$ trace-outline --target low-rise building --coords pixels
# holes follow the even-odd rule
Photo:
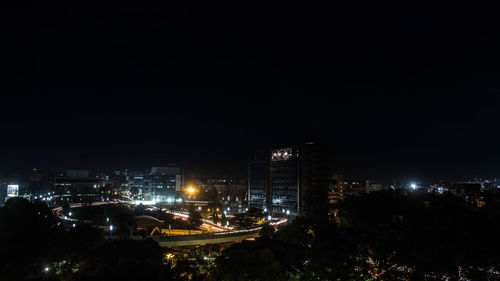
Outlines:
[[[337,175],[334,179],[330,185],[329,196],[329,200],[330,204],[335,204],[342,200],[352,196],[356,196],[362,193],[366,192],[365,182],[360,180],[348,179],[345,178],[341,175]]]

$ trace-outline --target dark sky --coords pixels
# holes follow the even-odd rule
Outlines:
[[[190,1],[130,1],[117,0],[27,1],[7,0],[0,3],[1,44],[0,83],[0,170],[10,171],[28,168],[99,168],[148,167],[153,161],[181,162],[189,173],[246,173],[247,153],[258,148],[315,140],[329,145],[331,169],[347,176],[390,181],[394,179],[432,180],[500,176],[500,48],[498,6],[442,6],[420,3],[406,6],[356,2],[326,6],[318,3],[264,2],[195,3]]]

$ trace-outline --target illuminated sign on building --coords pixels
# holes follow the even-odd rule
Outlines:
[[[19,196],[19,185],[8,185],[7,188],[7,197],[15,197]]]
[[[296,150],[295,150],[292,148],[283,148],[281,149],[277,149],[272,151],[272,161],[283,161],[296,159],[298,155],[297,154]]]

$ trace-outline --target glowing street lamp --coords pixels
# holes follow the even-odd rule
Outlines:
[[[190,199],[192,195],[193,197],[197,191],[193,186],[189,186],[186,190],[186,191],[189,196]]]

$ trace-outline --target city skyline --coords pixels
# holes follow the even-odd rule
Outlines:
[[[237,280],[241,281],[362,280],[500,280],[500,89],[499,79],[500,51],[500,2],[469,3],[350,1],[297,2],[287,1],[228,1],[88,0],[16,1],[0,1],[0,233],[0,281],[101,281],[162,281]]]

